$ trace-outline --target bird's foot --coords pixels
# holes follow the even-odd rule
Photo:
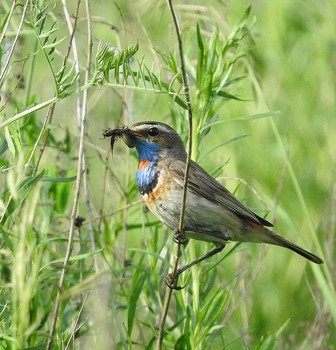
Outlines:
[[[166,280],[165,281],[167,286],[171,289],[177,290],[181,290],[185,288],[186,285],[182,286],[178,286],[177,283],[178,279],[178,275],[175,276],[171,273],[166,276]]]
[[[189,241],[189,239],[185,237],[185,232],[183,231],[181,231],[177,229],[174,232],[174,241],[179,244],[186,245]]]

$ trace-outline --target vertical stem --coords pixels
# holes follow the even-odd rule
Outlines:
[[[71,255],[73,236],[74,238],[75,224],[80,194],[83,169],[85,165],[84,158],[84,141],[87,110],[88,90],[83,91],[82,109],[80,131],[80,140],[78,154],[78,158],[76,182],[73,206],[72,208],[70,225],[67,248],[58,285],[58,291],[53,312],[53,315],[51,323],[51,328],[49,333],[49,337],[46,348],[48,350],[52,348],[53,341],[61,300],[61,293],[64,285],[66,269]],[[89,79],[91,63],[92,63],[92,44],[91,21],[89,0],[86,0],[86,11],[88,26],[88,51],[85,81],[87,82]]]
[[[182,36],[179,25],[173,5],[172,0],[167,0],[174,24],[177,37],[180,62],[180,69],[182,77],[187,108],[187,112],[189,127],[187,154],[187,158],[185,168],[184,185],[183,195],[181,205],[180,217],[178,231],[182,239],[184,238],[184,218],[186,202],[189,170],[190,161],[192,149],[192,136],[193,130],[191,101],[189,85],[187,77],[184,59]],[[167,316],[173,290],[169,288],[167,292],[160,322],[157,346],[157,350],[162,349],[164,328]],[[174,280],[178,277],[176,274],[181,253],[181,243],[177,244],[175,261],[172,274]]]
[[[0,82],[2,81],[5,76],[7,71],[9,67],[9,64],[15,48],[19,35],[21,31],[25,16],[29,2],[29,0],[27,0],[24,6],[21,18],[18,29],[17,29],[15,37],[12,45],[6,60],[2,71],[0,74]],[[8,22],[7,21],[5,29],[7,29],[7,22],[8,24],[10,18],[8,18]],[[12,14],[12,9],[14,9],[13,6],[10,13],[10,17]],[[1,37],[1,42],[3,39],[3,35],[5,34],[2,34]]]

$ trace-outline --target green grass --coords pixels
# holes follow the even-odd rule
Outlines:
[[[62,2],[30,2],[19,30],[24,7],[18,4],[11,11],[12,1],[0,3],[0,40],[1,73],[0,94],[0,349],[45,349],[55,320],[52,342],[53,349],[155,349],[166,288],[164,280],[174,261],[175,246],[172,233],[154,218],[142,204],[135,184],[136,154],[118,141],[111,157],[109,140],[102,137],[103,130],[146,120],[162,121],[174,126],[186,142],[188,133],[184,97],[182,93],[176,37],[166,2],[90,2],[91,29],[88,25],[86,3],[81,1],[75,30],[75,43],[71,39]],[[296,1],[255,1],[248,16],[245,12],[251,2],[195,2],[175,4],[182,31],[193,109],[193,158],[255,211],[275,223],[277,233],[323,257],[325,264],[318,267],[285,249],[255,244],[228,245],[222,254],[211,258],[182,275],[180,281],[187,288],[173,293],[165,328],[163,349],[333,349],[336,342],[335,244],[336,220],[335,154],[336,144],[334,42],[336,5],[332,2]],[[182,264],[211,249],[210,244],[191,241],[183,251]],[[68,1],[67,10],[71,16],[76,15],[77,3]],[[91,30],[93,47],[91,59],[88,39]],[[83,223],[74,220],[78,216],[85,218]]]

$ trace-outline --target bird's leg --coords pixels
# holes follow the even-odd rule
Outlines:
[[[216,243],[216,247],[210,251],[198,258],[194,260],[188,264],[177,269],[175,275],[171,273],[167,275],[166,279],[166,283],[168,287],[172,289],[179,290],[183,289],[184,287],[179,286],[178,287],[177,282],[179,275],[191,267],[212,256],[220,252],[224,249],[225,245],[226,244],[220,243]]]
[[[189,241],[189,239],[185,237],[185,233],[184,230],[180,231],[179,229],[175,229],[174,232],[174,240],[176,243],[186,245]]]

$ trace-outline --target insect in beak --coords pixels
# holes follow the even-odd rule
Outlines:
[[[133,148],[135,145],[134,141],[135,141],[133,133],[133,131],[126,126],[122,126],[124,127],[113,129],[108,129],[104,130],[103,134],[104,138],[107,137],[111,137],[111,141],[110,142],[112,152],[113,154],[113,149],[116,138],[121,137],[125,143],[129,148]]]

